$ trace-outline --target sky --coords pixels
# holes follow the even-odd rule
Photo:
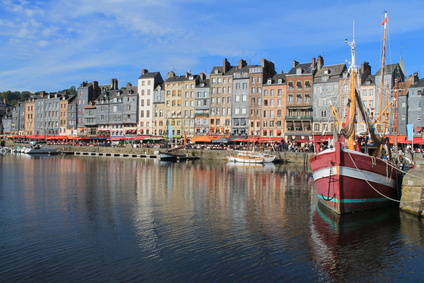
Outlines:
[[[350,60],[350,47],[345,43],[345,39],[352,40],[354,30],[357,52],[357,64],[369,61],[374,75],[381,66],[381,56],[384,10],[389,12],[386,64],[398,63],[402,57],[407,75],[418,72],[419,76],[424,76],[424,16],[424,0],[401,1],[395,0],[319,1],[309,0],[265,0],[259,1],[245,0],[18,0],[0,0],[0,91],[40,91],[55,92],[74,86],[78,88],[83,81],[97,81],[101,84],[109,84],[112,78],[118,78],[120,88],[129,83],[136,85],[142,69],[161,73],[165,80],[168,72],[173,71],[180,76],[189,71],[193,74],[209,73],[214,66],[221,66],[225,57],[235,66],[241,58],[249,64],[260,64],[262,57],[275,63],[277,72],[288,72],[294,60],[303,63],[311,62],[313,57],[323,56],[325,65],[345,63]]]

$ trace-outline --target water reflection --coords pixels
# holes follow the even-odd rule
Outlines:
[[[395,271],[399,280],[407,278],[401,268],[412,274],[422,272],[412,264],[423,250],[422,228],[412,220],[401,217],[396,210],[377,214],[358,214],[342,217],[316,206],[310,172],[304,166],[271,165],[267,166],[241,165],[202,161],[179,163],[162,162],[158,160],[90,157],[45,157],[1,156],[0,163],[0,238],[1,253],[0,282],[27,281],[242,281],[341,281],[389,278]]]

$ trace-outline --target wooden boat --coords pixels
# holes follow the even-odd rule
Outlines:
[[[375,123],[369,119],[356,89],[357,68],[355,64],[355,41],[348,43],[351,47],[352,59],[349,70],[350,76],[350,86],[351,92],[349,101],[346,107],[348,111],[347,120],[343,122],[338,119],[337,111],[332,106],[333,114],[337,119],[339,125],[346,125],[340,131],[339,139],[334,142],[334,147],[318,153],[310,158],[310,166],[312,171],[316,192],[320,201],[336,213],[340,214],[373,209],[397,204],[401,196],[399,186],[401,182],[402,176],[398,163],[392,154],[388,137],[378,136],[374,128]],[[361,137],[355,134],[356,113],[361,114],[368,128],[368,134],[377,148],[372,155],[361,152]]]
[[[233,155],[227,155],[227,159],[231,162],[238,163],[254,163],[258,164],[260,163],[264,163],[264,158],[257,156],[253,156],[245,154],[235,154]]]
[[[275,161],[276,157],[276,155],[265,153],[254,152],[248,151],[237,151],[228,155],[227,154],[227,159],[232,162],[249,163],[271,163]]]

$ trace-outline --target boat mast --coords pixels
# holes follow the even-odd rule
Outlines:
[[[351,49],[351,64],[349,68],[350,70],[350,100],[349,104],[350,104],[348,116],[348,120],[352,125],[352,130],[351,130],[347,140],[348,144],[348,149],[354,150],[355,148],[355,132],[354,127],[356,126],[352,123],[354,123],[356,110],[356,78],[357,74],[356,57],[356,48],[355,50],[356,44],[354,35],[354,31],[353,33],[353,37],[352,42],[345,41],[350,45]]]
[[[385,66],[386,52],[386,44],[387,30],[388,14],[386,10],[384,13],[384,19],[382,23],[383,27],[384,25],[383,38],[382,52],[381,59],[381,78],[379,92],[379,110],[381,114],[383,110],[383,93],[385,88],[384,85]],[[385,122],[386,120],[386,115],[381,116],[382,119],[381,122]]]

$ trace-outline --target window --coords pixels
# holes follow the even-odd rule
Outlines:
[[[302,98],[301,94],[297,94],[296,97],[296,103],[302,103]]]
[[[293,103],[293,95],[290,94],[288,97],[288,101],[289,103]]]

